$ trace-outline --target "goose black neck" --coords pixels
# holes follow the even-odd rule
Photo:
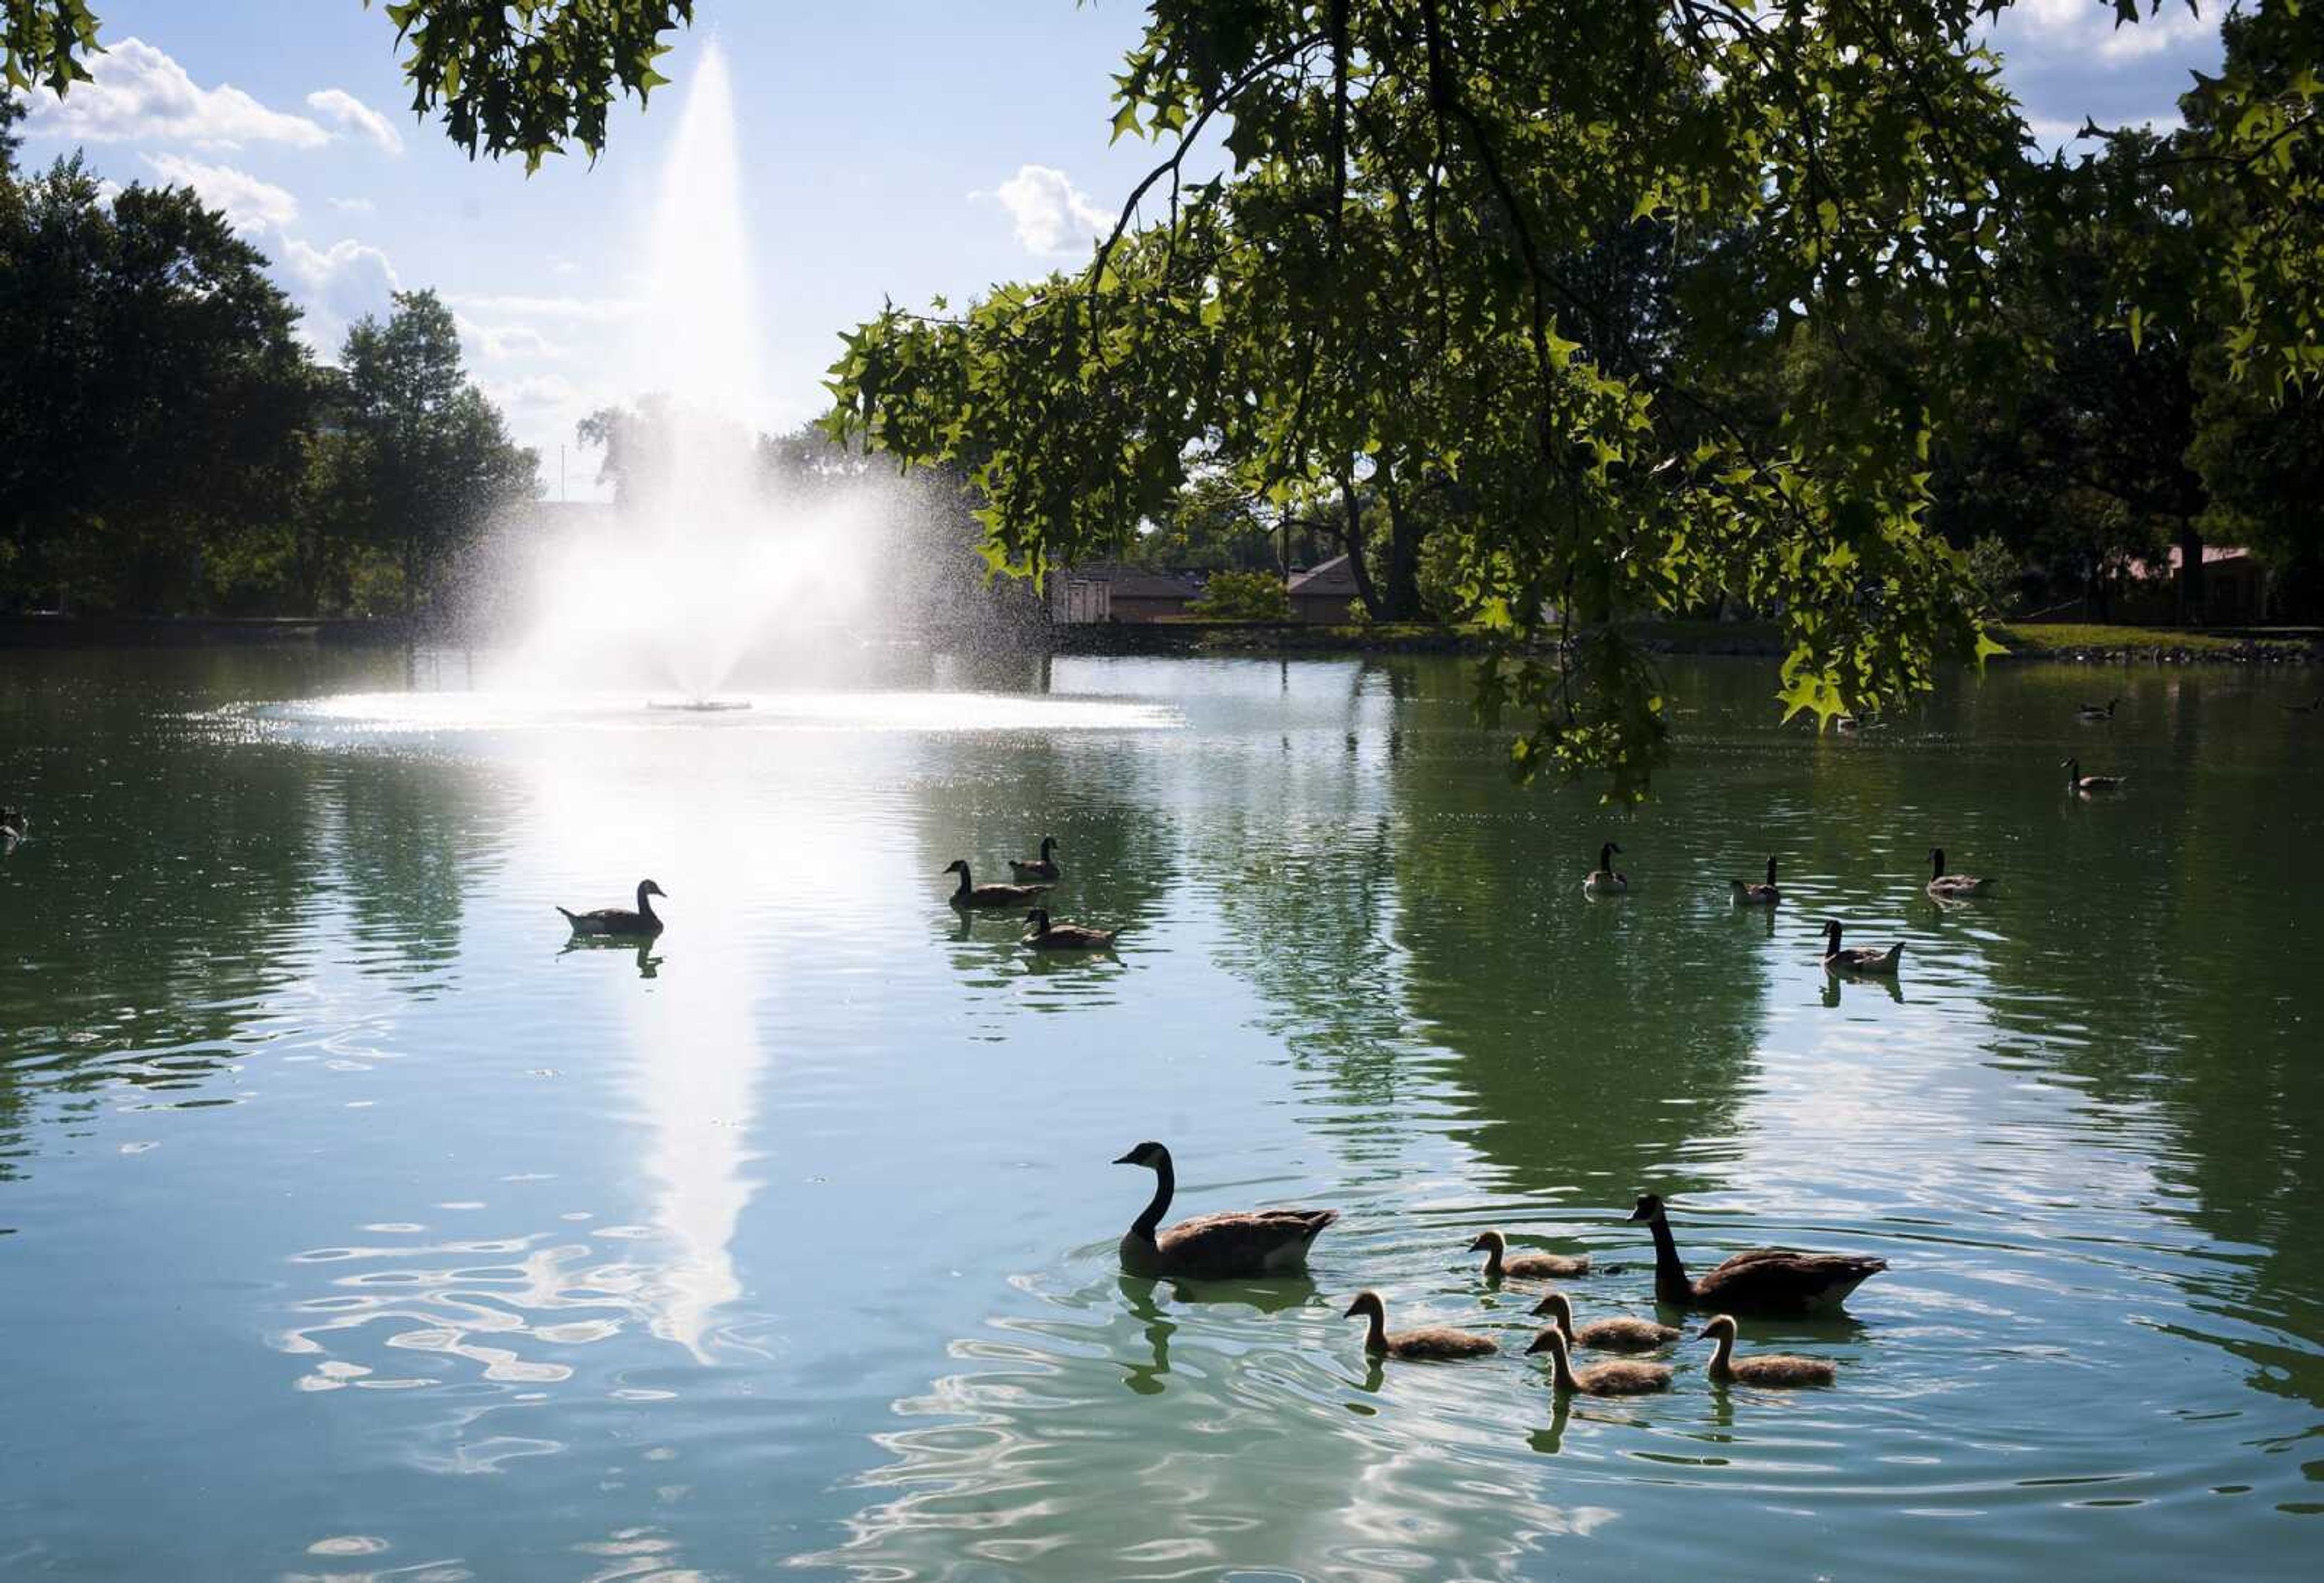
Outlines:
[[[1943,878],[1945,872],[1945,856],[1942,849],[1933,849],[1931,855],[1932,869],[1932,879]]]
[[[1601,846],[1600,867],[1601,871],[1610,873],[1612,870],[1611,859],[1613,854],[1613,849],[1611,844]]]
[[[645,883],[641,881],[637,890],[637,909],[641,916],[647,920],[652,920],[656,916],[651,906],[650,895]]]
[[[1777,862],[1775,858],[1772,856],[1767,860],[1766,870],[1766,884],[1772,888],[1776,883]]]
[[[1692,1297],[1692,1284],[1682,1262],[1665,1216],[1657,1213],[1649,1223],[1655,1247],[1655,1287],[1658,1298],[1682,1305]]]
[[[1174,1169],[1168,1155],[1165,1152],[1154,1166],[1157,1181],[1154,1195],[1146,1209],[1133,1224],[1132,1230],[1142,1241],[1155,1241],[1157,1230],[1170,1204],[1175,1190]]]
[[[955,895],[966,896],[973,889],[971,871],[964,862],[958,870],[959,879]]]

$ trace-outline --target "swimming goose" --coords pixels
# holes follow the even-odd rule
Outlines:
[[[22,840],[28,834],[28,820],[22,809],[13,806],[0,807],[0,835],[11,840]]]
[[[959,875],[959,883],[948,900],[953,907],[964,908],[1020,906],[1036,899],[1052,887],[1047,884],[1020,885],[992,883],[978,886],[973,883],[969,864],[964,860],[954,860],[944,871]]]
[[[1842,948],[1842,925],[1836,920],[1827,920],[1825,945],[1821,962],[1827,971],[1894,976],[1898,971],[1901,959],[1902,942],[1893,944],[1885,952],[1864,948]]]
[[[1981,895],[1997,881],[1989,879],[1947,873],[1945,851],[1941,848],[1932,848],[1929,854],[1933,875],[1925,888],[1929,895],[1939,899],[1955,899]]]
[[[2084,722],[2110,722],[2115,716],[2116,707],[2121,700],[2117,696],[2110,699],[2103,705],[2084,702],[2077,709],[2077,718]]]
[[[1577,1346],[1612,1351],[1649,1351],[1681,1339],[1678,1329],[1639,1318],[1622,1316],[1593,1321],[1576,1329],[1570,1302],[1564,1293],[1552,1290],[1531,1311],[1536,1316],[1550,1316],[1570,1348]]]
[[[1776,884],[1777,859],[1772,855],[1767,859],[1766,881],[1757,885],[1739,880],[1731,880],[1733,903],[1739,906],[1773,906],[1779,903],[1781,895]]]
[[[2086,776],[2080,775],[2078,759],[2070,758],[2061,762],[2061,766],[2069,769],[2068,784],[2070,790],[2083,795],[2120,789],[2126,782],[2126,777],[2098,775]]]
[[[1065,951],[1110,949],[1117,937],[1119,930],[1102,930],[1069,922],[1052,923],[1046,910],[1036,908],[1028,912],[1027,920],[1029,925],[1022,938],[1024,943],[1037,950]]]
[[[1275,1210],[1220,1212],[1191,1219],[1157,1232],[1174,1194],[1175,1178],[1170,1153],[1159,1142],[1142,1142],[1112,1163],[1145,1166],[1157,1172],[1157,1184],[1152,1200],[1120,1242],[1120,1262],[1134,1275],[1219,1280],[1291,1275],[1303,1270],[1312,1240],[1339,1218],[1333,1210]]]
[[[616,936],[653,936],[662,932],[665,925],[650,907],[650,897],[668,897],[656,882],[650,879],[641,881],[636,890],[637,910],[603,908],[579,914],[558,906],[575,934]]]
[[[1649,1224],[1656,1251],[1655,1293],[1658,1301],[1674,1306],[1770,1314],[1800,1314],[1837,1310],[1861,1282],[1887,1267],[1885,1259],[1856,1256],[1809,1253],[1782,1248],[1754,1248],[1734,1255],[1699,1279],[1690,1278],[1678,1255],[1659,1195],[1641,1194],[1628,1220]]]
[[[1560,1330],[1554,1326],[1541,1330],[1526,1350],[1528,1356],[1547,1352],[1552,1358],[1554,1385],[1558,1391],[1611,1396],[1649,1394],[1668,1389],[1673,1371],[1660,1365],[1624,1359],[1597,1363],[1577,1371],[1572,1367],[1566,1340]]]
[[[1009,860],[1013,878],[1019,881],[1035,880],[1055,881],[1062,877],[1061,866],[1054,860],[1053,853],[1059,844],[1054,836],[1045,836],[1040,843],[1039,857],[1034,861]]]
[[[1618,894],[1628,891],[1628,882],[1626,874],[1612,869],[1612,857],[1623,850],[1616,843],[1609,842],[1602,845],[1598,868],[1586,876],[1583,887],[1585,893],[1591,895]]]
[[[1368,1351],[1409,1360],[1447,1360],[1491,1355],[1498,1350],[1495,1342],[1486,1336],[1449,1327],[1433,1326],[1393,1332],[1386,1331],[1384,1302],[1378,1293],[1368,1290],[1357,1293],[1342,1318],[1367,1317],[1369,1323],[1365,1343]]]
[[[1568,1256],[1541,1253],[1522,1253],[1508,1257],[1505,1236],[1497,1229],[1484,1231],[1471,1244],[1468,1252],[1484,1251],[1487,1256],[1483,1272],[1486,1280],[1499,1282],[1507,1276],[1520,1279],[1561,1278],[1587,1275],[1591,1267],[1588,1255]]]
[[[1699,1333],[1697,1339],[1716,1338],[1718,1345],[1707,1373],[1715,1381],[1735,1381],[1764,1386],[1786,1387],[1831,1385],[1836,1381],[1836,1365],[1827,1360],[1794,1355],[1768,1354],[1738,1359],[1733,1354],[1738,1329],[1733,1316],[1722,1313],[1711,1319]]]

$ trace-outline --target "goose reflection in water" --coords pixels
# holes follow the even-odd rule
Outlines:
[[[1877,988],[1888,1000],[1900,1005],[1907,1003],[1897,979],[1882,976],[1858,976],[1827,973],[1824,977],[1820,999],[1825,1008],[1836,1009],[1841,1005],[1844,994],[1849,990],[1868,995]]]
[[[657,940],[576,934],[557,953],[559,958],[579,952],[615,952],[632,955],[639,978],[643,980],[654,980],[665,958],[657,949]]]

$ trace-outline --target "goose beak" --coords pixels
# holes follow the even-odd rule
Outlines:
[[[1117,1158],[1111,1163],[1117,1164],[1135,1164],[1139,1163],[1135,1155],[1135,1150]]]
[[[1716,1326],[1707,1326],[1696,1333],[1696,1339],[1711,1339],[1716,1332]]]
[[[1473,1252],[1486,1250],[1489,1247],[1489,1239],[1480,1234],[1469,1246],[1467,1251]]]
[[[1549,1315],[1554,1308],[1554,1296],[1545,1296],[1529,1312],[1535,1316]]]
[[[1652,1217],[1644,1206],[1636,1207],[1626,1219],[1626,1223],[1635,1223],[1646,1221]]]
[[[1552,1329],[1544,1331],[1535,1339],[1526,1350],[1526,1355],[1534,1355],[1550,1351],[1555,1343],[1553,1339],[1557,1333]]]

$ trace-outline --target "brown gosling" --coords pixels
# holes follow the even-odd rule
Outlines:
[[[1587,1275],[1591,1268],[1589,1255],[1569,1256],[1541,1253],[1521,1253],[1513,1256],[1508,1256],[1506,1238],[1498,1229],[1482,1231],[1470,1246],[1469,1252],[1484,1251],[1487,1256],[1483,1275],[1487,1280],[1565,1278]]]
[[[1554,1326],[1540,1331],[1527,1349],[1528,1356],[1546,1352],[1552,1357],[1554,1383],[1557,1390],[1604,1396],[1641,1394],[1664,1391],[1669,1387],[1673,1372],[1665,1366],[1627,1359],[1597,1363],[1577,1371],[1572,1367],[1567,1341],[1560,1330]]]
[[[1597,1320],[1576,1328],[1570,1302],[1563,1292],[1552,1291],[1531,1311],[1534,1315],[1551,1317],[1570,1348],[1580,1347],[1609,1351],[1650,1351],[1682,1339],[1681,1330],[1646,1320],[1626,1316]]]
[[[1386,1331],[1384,1302],[1377,1292],[1367,1290],[1358,1293],[1342,1317],[1365,1317],[1369,1321],[1365,1344],[1369,1351],[1406,1360],[1449,1360],[1492,1355],[1498,1348],[1489,1337],[1449,1327],[1433,1326],[1393,1332]]]
[[[1836,1365],[1827,1360],[1793,1355],[1771,1354],[1738,1358],[1733,1355],[1738,1329],[1735,1318],[1722,1313],[1710,1320],[1696,1339],[1717,1338],[1717,1348],[1708,1371],[1713,1381],[1734,1381],[1767,1387],[1827,1386],[1836,1382]]]

